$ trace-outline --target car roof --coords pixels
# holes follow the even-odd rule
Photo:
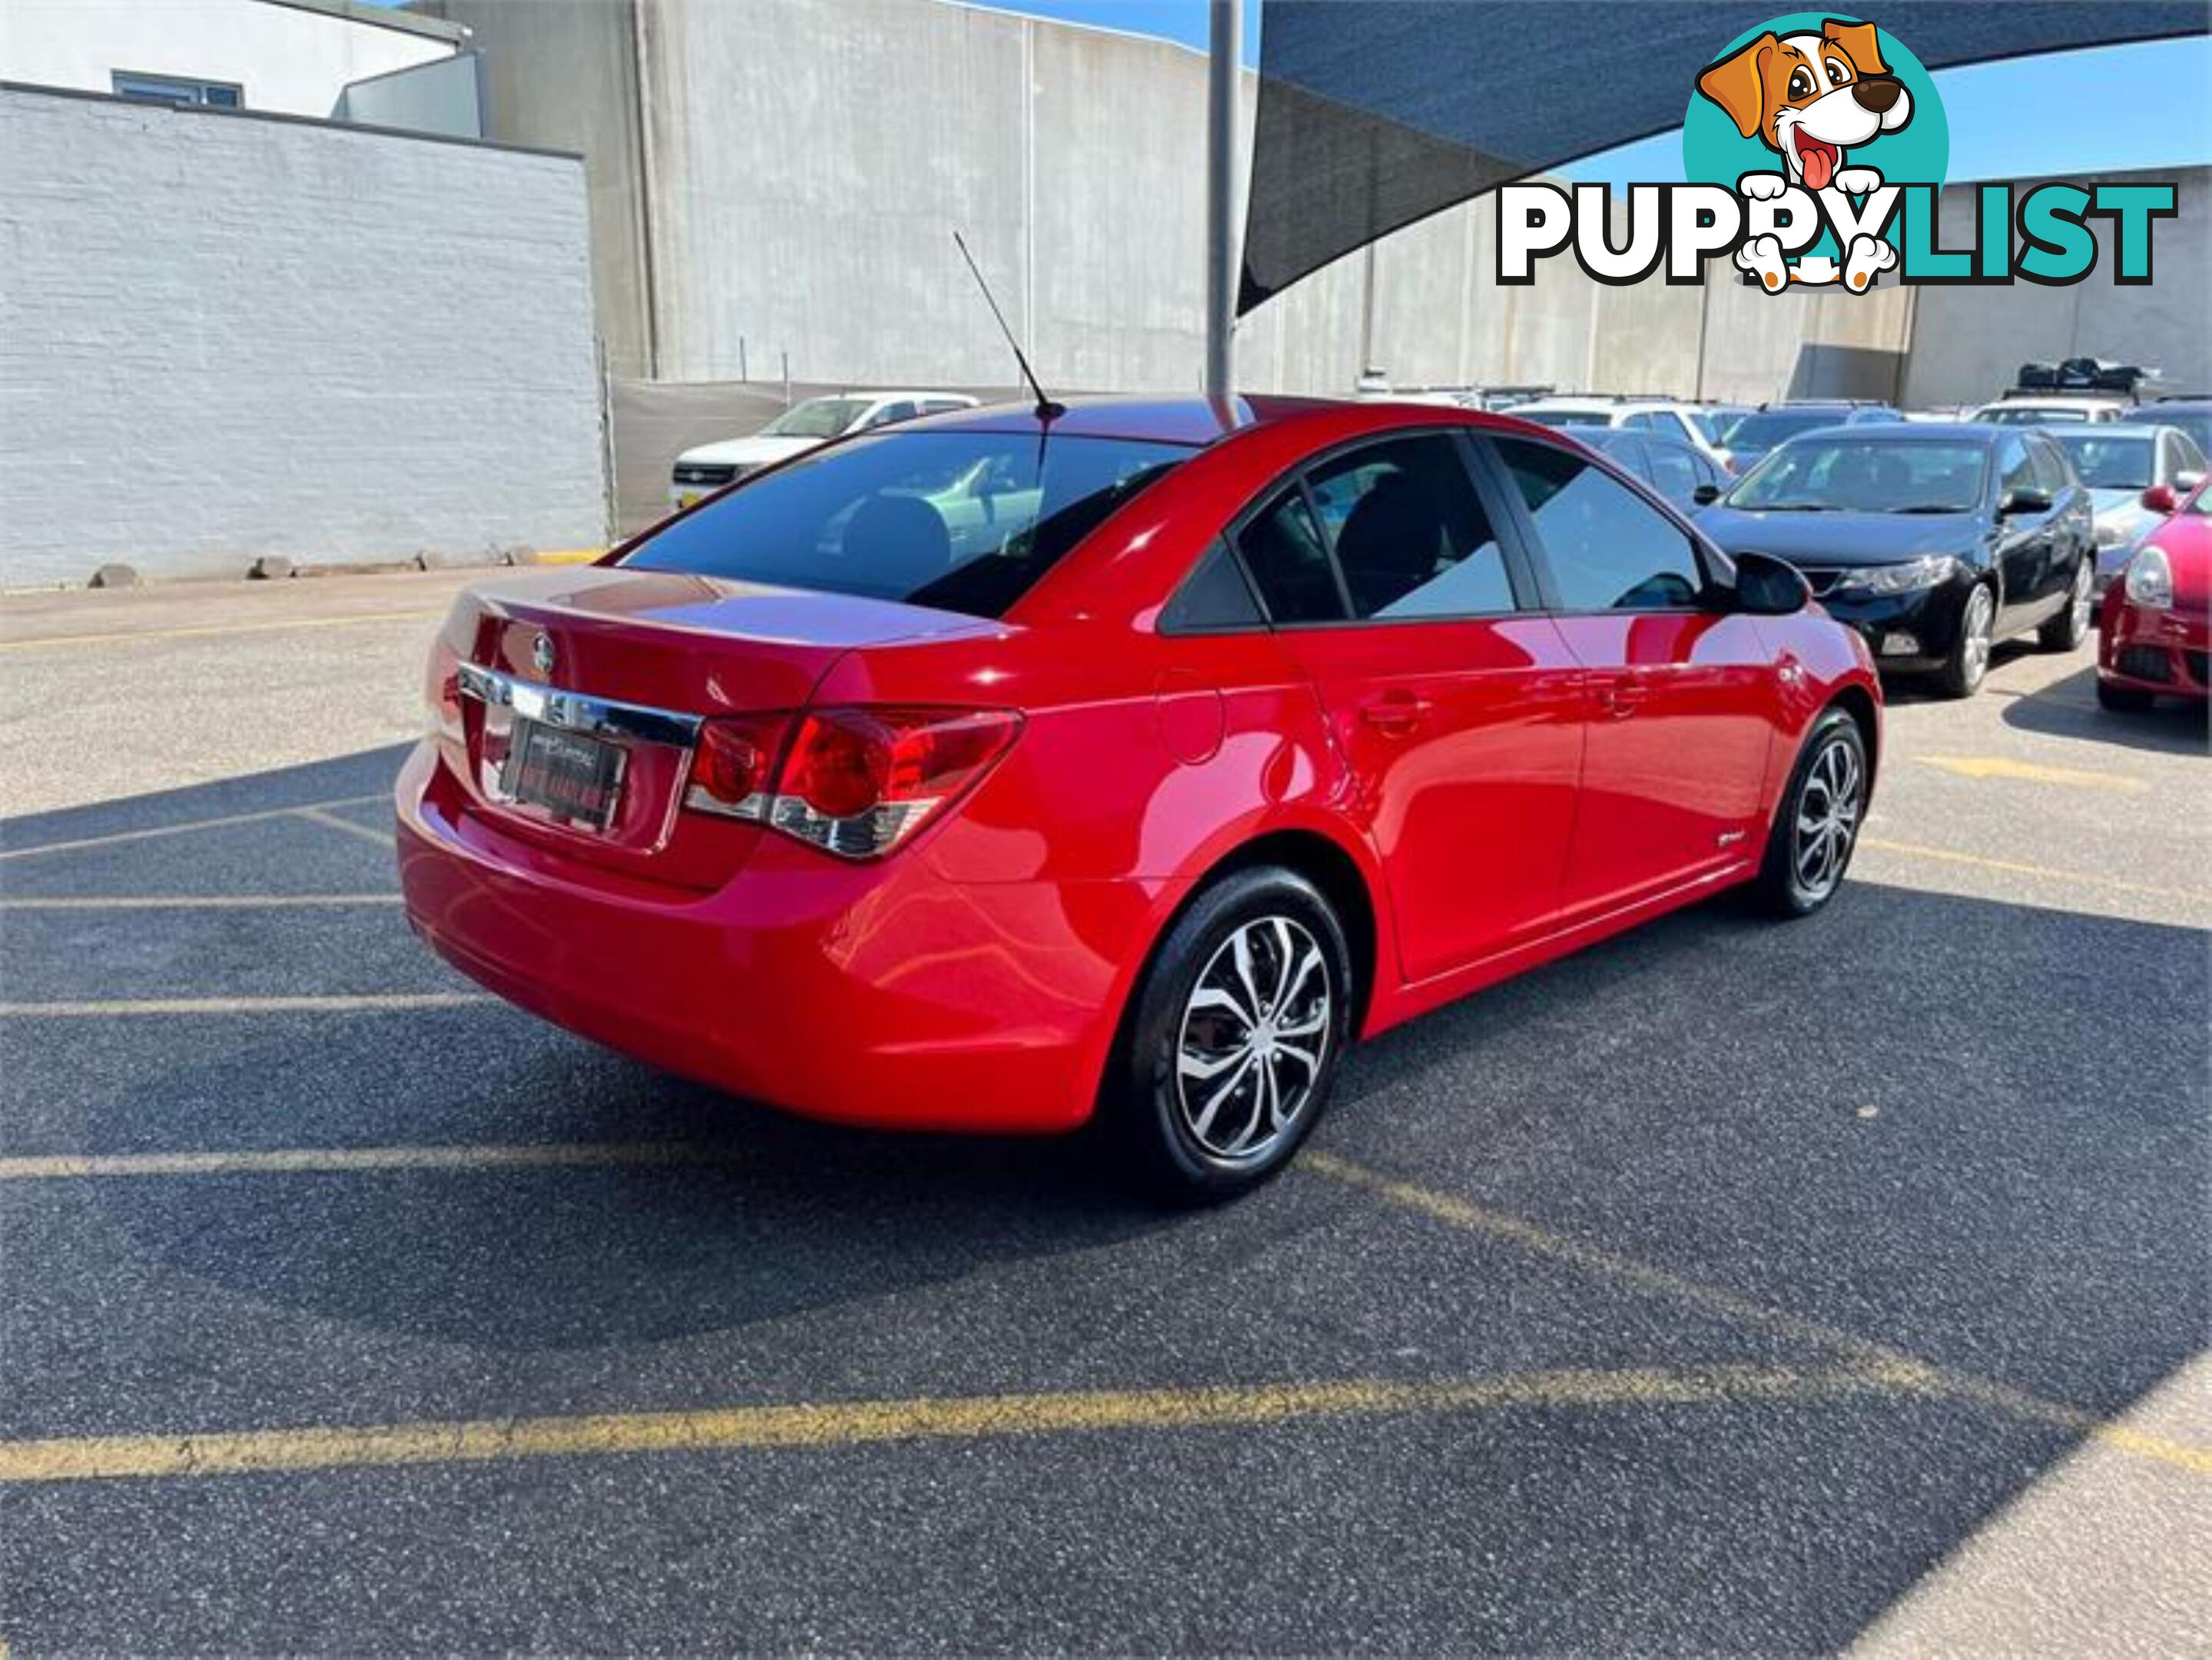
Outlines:
[[[1255,395],[1236,398],[1223,406],[1200,397],[1092,396],[1069,396],[1048,424],[1053,435],[1118,438],[1201,447],[1240,431],[1312,412],[1358,408],[1381,411],[1398,408],[1434,418],[1448,406],[1399,404],[1380,400],[1354,404],[1343,400]],[[927,417],[902,425],[901,430],[958,430],[1038,435],[1042,424],[1035,404],[1025,402],[1004,402]]]
[[[1993,423],[1956,422],[1900,422],[1837,425],[1797,435],[1799,439],[1830,435],[1857,441],[1910,443],[1967,440],[1989,445],[2017,435]]]
[[[2137,437],[2148,439],[2167,432],[2180,432],[2180,429],[2163,423],[2132,422],[2125,423],[2050,423],[2045,429],[2055,434],[2075,434],[2093,436],[2100,440],[2118,437]]]

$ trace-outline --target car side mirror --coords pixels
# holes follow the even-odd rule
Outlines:
[[[1693,504],[1700,507],[1709,505],[1718,500],[1723,492],[1720,487],[1711,483],[1700,483],[1694,487],[1692,496]]]
[[[2176,511],[2178,505],[2176,485],[2158,483],[2143,490],[2140,499],[2142,507],[2146,510],[2163,516],[2171,514]]]
[[[2000,516],[2040,514],[2050,511],[2052,504],[2051,496],[2042,489],[2027,486],[2014,487],[2005,493],[1999,508]]]
[[[1736,609],[1755,616],[1789,616],[1802,611],[1812,601],[1812,591],[1800,570],[1786,562],[1766,554],[1747,551],[1735,555]]]

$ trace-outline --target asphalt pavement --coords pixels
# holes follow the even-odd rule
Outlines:
[[[2089,659],[2008,649],[1972,702],[1896,697],[1873,818],[1847,890],[1820,917],[1783,927],[1709,903],[1411,1025],[1352,1058],[1336,1107],[1296,1168],[1243,1204],[1190,1214],[1132,1203],[1085,1143],[867,1136],[787,1120],[659,1075],[483,997],[416,946],[394,898],[386,793],[418,717],[420,652],[459,579],[444,575],[7,599],[0,620],[0,1635],[7,1651],[902,1651],[2180,1652],[2207,1648],[2212,1511],[2211,1177],[2212,780],[2202,717],[2097,711]]]

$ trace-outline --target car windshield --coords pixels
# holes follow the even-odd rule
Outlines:
[[[1728,428],[1724,442],[1728,447],[1759,450],[1771,448],[1796,435],[1841,423],[1848,412],[1839,410],[1759,410],[1742,417]]]
[[[1727,506],[1753,511],[1842,511],[1859,513],[1962,513],[1972,510],[1983,498],[1987,455],[1985,446],[1971,442],[1908,441],[1839,435],[1831,439],[1806,439],[1776,449],[1726,496]]]
[[[1722,410],[1693,410],[1681,412],[1707,443],[1723,446],[1725,434],[1743,417],[1736,412]]]
[[[2152,483],[2154,441],[2147,437],[2108,437],[2088,433],[2054,432],[2051,434],[2065,449],[2082,483],[2090,488],[2140,490]]]
[[[805,401],[789,409],[762,429],[760,435],[823,439],[833,438],[845,432],[869,406],[867,400],[841,398],[823,398]]]
[[[1524,408],[1515,411],[1524,418],[1552,428],[1589,427],[1607,428],[1612,425],[1612,413],[1607,410],[1534,410]]]
[[[1193,453],[1183,446],[1106,438],[988,433],[892,431],[861,437],[766,473],[650,532],[623,562],[629,566],[895,600],[981,617],[999,617],[1107,515]]]
[[[2177,427],[2188,434],[2201,452],[2212,455],[2212,410],[2171,410],[2161,408],[2157,412],[2156,418],[2162,423]]]

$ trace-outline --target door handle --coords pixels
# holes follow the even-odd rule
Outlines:
[[[1363,721],[1380,731],[1395,735],[1407,733],[1419,727],[1430,708],[1429,700],[1409,691],[1394,690],[1364,704],[1360,711]]]
[[[1638,678],[1624,676],[1600,682],[1598,697],[1601,708],[1613,719],[1628,718],[1643,702],[1647,690]]]

